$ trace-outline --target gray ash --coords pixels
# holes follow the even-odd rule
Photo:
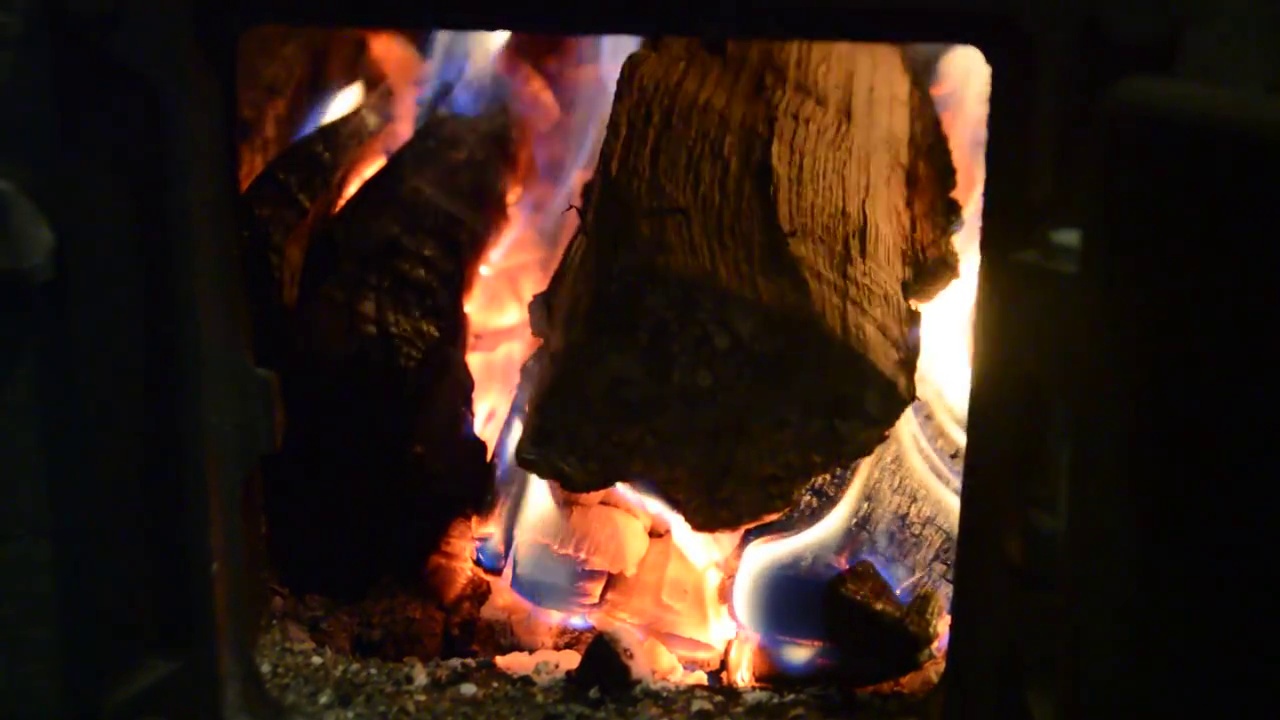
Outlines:
[[[361,658],[317,646],[308,639],[291,635],[280,621],[268,625],[257,649],[256,660],[268,691],[290,712],[310,718],[330,720],[503,718],[507,720],[634,719],[670,718],[707,720],[728,717],[770,720],[858,718],[907,720],[924,716],[919,699],[861,697],[821,686],[795,692],[690,686],[639,686],[615,696],[560,680],[540,685],[527,678],[515,678],[498,669],[491,661],[464,659],[422,661],[414,656],[395,661]]]

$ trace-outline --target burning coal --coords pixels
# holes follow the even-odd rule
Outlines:
[[[595,169],[620,70],[640,39],[618,36],[548,40],[498,32],[436,32],[426,58],[388,36],[375,42],[394,97],[391,123],[367,145],[334,206],[339,209],[408,140],[424,112],[441,111],[470,117],[500,105],[511,114],[524,157],[507,191],[507,218],[489,239],[465,295],[467,367],[474,381],[474,432],[488,447],[497,474],[497,509],[473,523],[477,565],[487,572],[494,589],[485,612],[510,622],[517,645],[528,651],[559,652],[564,632],[596,631],[645,658],[649,675],[673,682],[706,682],[718,673],[736,686],[756,683],[765,666],[792,675],[822,669],[843,651],[831,636],[834,585],[856,602],[862,627],[907,626],[906,657],[917,639],[937,655],[944,651],[964,449],[979,253],[989,68],[980,52],[971,47],[952,47],[939,58],[931,92],[957,173],[954,195],[964,222],[953,238],[960,276],[920,305],[918,396],[877,449],[849,467],[815,478],[792,508],[745,527],[714,533],[698,532],[659,495],[639,482],[620,482],[605,490],[576,494],[515,464],[514,450],[524,430],[528,388],[539,369],[539,344],[531,328],[530,305],[547,286],[577,225],[583,187]],[[359,82],[338,91],[317,110],[314,124],[323,126],[360,105],[374,91]]]

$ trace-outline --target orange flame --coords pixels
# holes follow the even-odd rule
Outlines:
[[[363,150],[349,174],[333,210],[337,212],[357,191],[387,163],[389,157],[412,137],[415,125],[420,82],[425,66],[421,55],[404,36],[393,32],[373,31],[366,34],[366,46],[370,61],[380,70],[391,93],[391,121]],[[332,102],[350,102],[351,96],[339,93]],[[362,91],[361,99],[368,95]]]

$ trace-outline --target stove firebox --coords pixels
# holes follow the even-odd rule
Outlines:
[[[168,4],[144,16],[172,30],[149,32],[134,11],[107,7],[23,8],[15,58],[0,77],[4,93],[19,92],[48,123],[16,123],[6,138],[5,302],[15,309],[7,338],[26,360],[5,366],[4,384],[31,392],[5,395],[5,423],[37,431],[4,433],[16,505],[4,566],[36,589],[7,603],[4,630],[30,659],[5,676],[19,716],[270,716],[275,710],[252,654],[261,608],[300,600],[261,582],[293,550],[256,547],[259,457],[277,455],[297,422],[298,379],[271,367],[271,319],[254,318],[253,268],[237,264],[233,128],[236,46],[245,29],[266,22],[308,23],[315,27],[507,27],[520,43],[536,34],[631,32],[650,51],[679,53],[683,68],[734,56],[738,36],[846,37],[862,43],[935,41],[980,46],[994,77],[971,404],[966,417],[977,442],[958,456],[965,469],[955,604],[947,671],[927,711],[978,717],[1024,713],[1095,717],[1183,698],[1138,679],[1119,687],[1115,658],[1139,658],[1169,683],[1191,673],[1170,659],[1161,613],[1209,613],[1213,598],[1188,602],[1167,588],[1205,576],[1192,549],[1181,563],[1163,561],[1152,543],[1174,540],[1193,512],[1167,490],[1201,464],[1172,465],[1153,451],[1164,423],[1200,426],[1140,378],[1168,368],[1173,332],[1155,318],[1132,247],[1148,236],[1176,243],[1200,230],[1247,237],[1263,227],[1248,187],[1220,180],[1209,193],[1193,168],[1272,153],[1273,105],[1155,82],[1104,87],[1131,71],[1167,72],[1176,53],[1158,32],[1140,37],[1106,25],[902,9],[892,12],[739,8],[724,16],[641,14],[619,23],[588,9],[500,8],[439,12],[425,18],[376,2],[338,18],[320,8],[282,3],[243,8],[223,18]],[[341,473],[348,431],[369,431],[362,455],[384,455],[373,427],[421,424],[460,433],[438,475],[466,466],[497,482],[488,492],[387,510],[438,522],[388,524],[355,535],[407,553],[377,560],[412,568],[426,547],[433,581],[446,586],[461,563],[498,579],[517,601],[554,613],[556,633],[599,632],[579,650],[597,669],[659,641],[681,674],[726,675],[734,656],[760,679],[816,656],[796,647],[772,654],[734,633],[716,667],[689,661],[703,648],[668,625],[635,635],[636,615],[580,612],[626,584],[664,537],[677,549],[730,547],[721,570],[767,565],[768,534],[798,538],[815,524],[778,497],[740,498],[756,521],[697,504],[711,474],[673,453],[640,469],[656,481],[598,488],[636,472],[616,452],[645,438],[609,420],[616,445],[574,441],[593,452],[568,451],[549,392],[566,381],[515,384],[517,403],[506,405],[490,442],[476,400],[455,391],[476,366],[439,355],[435,382],[453,387],[435,413],[409,421],[377,406],[308,429],[310,441],[338,454],[310,464],[310,473]],[[309,137],[330,136],[334,178],[318,191],[321,202],[293,221],[346,241],[317,244],[352,293],[395,294],[395,281],[342,271],[369,259],[350,252],[384,223],[475,234],[467,254],[486,252],[538,162],[520,137],[555,125],[530,93],[522,98],[531,126],[486,113],[425,113],[439,143],[426,154],[458,156],[436,167],[436,185],[472,183],[480,212],[393,219],[361,200],[361,187],[434,188],[396,167],[418,132],[391,142],[384,131],[406,107],[374,92],[352,116],[304,118],[320,128],[307,137],[276,138],[280,155],[240,165],[242,190]],[[854,555],[841,578],[853,606],[882,628],[940,619],[884,565]],[[646,208],[616,213],[613,226],[592,213],[593,203],[623,208],[644,189],[626,186],[632,174],[598,177],[576,205],[585,227],[622,237],[658,223],[697,238],[709,209]],[[540,295],[529,315],[532,335],[561,355],[601,358],[563,323],[602,301],[580,271]],[[1261,281],[1207,297],[1170,290],[1180,278],[1224,290],[1209,267],[1175,251],[1157,285],[1170,313],[1260,304]],[[433,351],[375,303],[373,313],[312,329],[330,341],[366,321],[390,330],[380,352],[421,362]],[[399,70],[366,62],[348,30],[315,82],[356,77],[367,92]],[[633,558],[622,542],[591,567],[562,560],[590,544],[604,517],[618,529],[640,525],[648,550]],[[900,287],[909,302],[927,302],[964,258],[933,260],[923,248],[919,280]],[[418,315],[447,305],[498,266],[431,253],[464,268]],[[580,232],[561,267],[607,268],[626,254],[623,240],[593,248]],[[51,235],[57,242],[53,273],[27,273],[11,244]],[[1156,159],[1184,141],[1214,149],[1174,172],[1151,176]],[[601,152],[611,168],[624,167],[629,150],[617,106]],[[282,298],[342,297],[302,272],[290,277]],[[1144,510],[1141,468],[1163,468],[1165,507]],[[1215,577],[1229,578],[1249,552],[1208,542]],[[344,402],[402,402],[403,386],[360,387]],[[288,521],[262,467],[262,499],[278,540]],[[414,99],[439,111],[473,77]],[[852,470],[816,492],[839,502],[860,479]],[[1074,47],[1089,49],[1088,73],[1065,69],[1055,58]],[[279,259],[255,270],[278,279],[299,235],[286,232]],[[708,606],[765,609],[767,592],[751,603],[708,594]],[[1196,441],[1234,458],[1222,433],[1203,427]],[[1205,372],[1185,391],[1224,404]],[[441,335],[464,333],[467,311],[459,302]],[[338,392],[332,375],[314,371],[301,386]],[[462,697],[481,692],[477,675],[449,680]],[[949,226],[946,209],[917,215],[917,225]],[[1061,148],[1107,147],[1102,163]],[[613,360],[578,366],[617,380]],[[479,626],[436,629],[456,644]],[[1250,503],[1236,503],[1233,523],[1249,526]],[[427,33],[398,33],[398,40],[421,49]],[[1188,632],[1183,640],[1208,646],[1220,639]],[[402,144],[376,158],[374,139]],[[383,481],[400,473],[393,461],[374,474]],[[676,49],[668,33],[702,38]],[[1131,414],[1138,398],[1163,412]],[[328,568],[314,561],[300,575],[322,576]],[[45,32],[77,41],[53,48]],[[574,480],[551,485],[533,470]],[[1174,213],[1159,198],[1187,198]],[[533,42],[526,57],[555,54]],[[384,257],[414,279],[421,271]],[[1094,106],[1101,123],[1079,121]],[[31,620],[20,634],[8,617]]]

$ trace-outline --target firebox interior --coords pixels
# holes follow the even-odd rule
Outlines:
[[[262,26],[242,37],[239,59],[241,254],[255,360],[279,381],[281,444],[262,464],[258,484],[270,602],[259,651],[266,686],[289,705],[429,717],[430,687],[474,703],[521,676],[556,697],[609,698],[635,686],[717,687],[710,709],[729,713],[748,688],[805,684],[847,697],[874,692],[919,697],[936,683],[945,659],[964,458],[991,68],[972,46],[594,36],[558,37],[505,32],[316,30]],[[370,672],[398,679],[375,694]]]

